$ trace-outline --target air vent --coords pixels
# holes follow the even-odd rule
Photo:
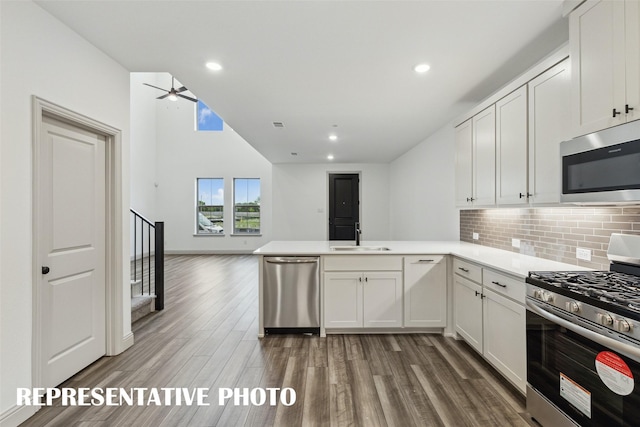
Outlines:
[[[273,124],[274,127],[277,128],[284,128],[284,124],[285,123],[281,122],[274,121]]]

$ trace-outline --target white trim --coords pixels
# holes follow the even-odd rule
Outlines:
[[[115,128],[32,95],[32,231],[32,353],[32,387],[42,387],[42,381],[41,317],[40,300],[40,245],[37,232],[40,208],[38,199],[39,189],[39,148],[42,143],[41,131],[44,115],[50,116],[89,129],[106,137],[106,224],[105,255],[106,267],[105,271],[106,289],[106,355],[115,355],[121,353],[133,344],[133,334],[123,336],[124,292],[122,280],[124,276],[123,255],[123,223],[122,150],[122,132]]]
[[[36,413],[38,409],[37,407],[29,406],[20,406],[14,405],[1,414],[0,415],[0,426],[5,427],[9,427],[18,426]]]

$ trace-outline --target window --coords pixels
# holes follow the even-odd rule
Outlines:
[[[224,228],[224,221],[223,217],[224,209],[224,180],[221,178],[197,178],[197,204],[196,208],[197,214],[197,234],[223,234]]]
[[[196,131],[223,131],[223,120],[205,104],[201,101],[199,99],[196,105]]]
[[[235,178],[234,181],[234,233],[241,234],[260,234],[260,179]]]

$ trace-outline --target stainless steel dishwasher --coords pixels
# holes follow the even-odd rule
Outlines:
[[[319,296],[319,257],[265,257],[263,265],[263,305],[265,334],[282,333],[314,333],[319,334],[320,321]]]

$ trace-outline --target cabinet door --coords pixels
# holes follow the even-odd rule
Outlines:
[[[570,113],[571,81],[570,60],[567,58],[528,83],[529,105],[529,180],[528,184],[531,195],[530,202],[536,204],[559,203],[561,187],[560,162],[560,154],[559,150],[560,142],[570,139]]]
[[[364,327],[376,328],[387,327],[402,327],[402,272],[364,272],[363,299]]]
[[[472,117],[473,153],[473,190],[474,205],[479,206],[491,206],[495,205],[495,104]]]
[[[479,352],[482,353],[483,343],[482,311],[482,287],[456,274],[454,277],[454,314],[455,330],[469,344]]]
[[[625,46],[626,52],[625,56],[626,64],[626,102],[632,109],[626,116],[626,121],[636,120],[640,119],[640,2],[636,0],[627,0],[625,3]]]
[[[485,358],[524,393],[526,384],[526,310],[524,306],[499,295],[485,288],[483,313],[484,332],[483,341]]]
[[[471,199],[473,194],[472,183],[472,147],[473,143],[472,128],[472,120],[470,119],[455,128],[455,172],[456,206],[461,207],[467,207],[471,206]]]
[[[405,257],[404,264],[404,327],[446,327],[447,315],[447,292],[446,269],[446,259],[443,255],[411,256]]]
[[[496,104],[496,191],[497,205],[527,204],[527,197],[528,191],[527,178],[527,90],[526,85],[499,100]]]
[[[360,273],[350,272],[328,272],[324,274],[324,324],[325,328],[353,328],[362,327],[363,323],[362,298],[363,284],[363,275]]]
[[[572,104],[573,116],[573,136],[578,136],[617,125],[625,122],[624,106],[625,102],[625,47],[624,2],[620,1],[588,1],[570,14],[570,51],[573,75]],[[622,113],[614,117],[613,108]]]

